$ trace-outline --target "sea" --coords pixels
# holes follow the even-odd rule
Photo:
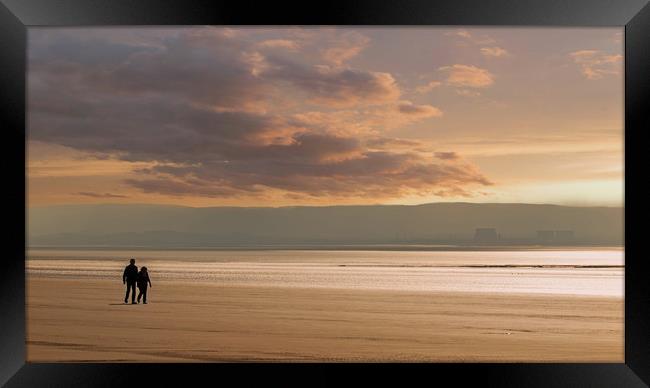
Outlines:
[[[170,281],[195,283],[205,282],[220,286],[245,286],[382,290],[403,291],[574,295],[624,298],[624,249],[620,247],[604,248],[591,248],[475,250],[379,249],[356,250],[336,249],[242,249],[222,250],[200,249],[185,250],[109,249],[59,249],[31,248],[27,250],[26,270],[28,283],[30,276],[114,281],[120,283],[123,269],[131,258],[136,259],[136,266],[147,266],[152,283]]]

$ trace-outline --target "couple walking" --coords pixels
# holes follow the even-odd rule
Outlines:
[[[135,259],[131,259],[130,264],[125,267],[123,274],[123,284],[127,285],[126,294],[124,299],[124,303],[128,303],[129,294],[132,290],[132,304],[136,304],[135,288],[137,283],[139,291],[137,298],[137,302],[138,304],[143,297],[143,303],[147,305],[147,286],[151,286],[151,284],[147,270],[147,267],[143,266],[139,273],[137,267],[135,264]]]

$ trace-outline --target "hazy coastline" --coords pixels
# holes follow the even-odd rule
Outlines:
[[[229,207],[196,208],[160,205],[75,205],[40,207],[31,207],[28,211],[28,242],[29,246],[54,247],[88,246],[111,248],[125,247],[234,249],[243,247],[247,248],[356,249],[394,249],[398,250],[493,249],[540,247],[561,247],[620,246],[624,243],[622,207],[575,207],[552,205],[513,204],[432,203],[420,205],[315,206],[235,208]]]

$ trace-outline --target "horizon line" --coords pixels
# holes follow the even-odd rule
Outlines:
[[[294,208],[306,207],[313,208],[342,207],[400,206],[413,207],[431,205],[520,205],[546,206],[569,207],[592,208],[625,208],[624,204],[618,205],[577,205],[549,203],[519,202],[465,202],[461,201],[451,202],[446,202],[427,202],[416,204],[384,204],[380,203],[370,204],[346,204],[324,205],[293,205],[271,206],[238,206],[234,205],[196,206],[169,204],[161,203],[157,204],[153,203],[118,203],[114,202],[100,203],[68,203],[44,205],[27,205],[25,209],[36,208],[76,206],[148,206],[153,207],[157,206],[164,207],[173,207],[199,209],[218,208],[227,208],[256,209],[264,208],[269,209]]]

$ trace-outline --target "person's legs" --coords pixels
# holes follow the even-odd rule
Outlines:
[[[137,302],[139,303],[143,294],[143,292],[142,288],[139,288],[139,294],[138,292]]]
[[[131,282],[130,286],[132,290],[132,304],[135,304],[136,302],[136,284],[135,282]]]
[[[129,282],[127,280],[126,287],[126,292],[124,300],[124,303],[128,303],[128,300],[130,292],[131,287]]]
[[[146,304],[147,304],[147,288],[145,288],[147,287],[143,288],[141,292],[143,296],[143,303]]]

